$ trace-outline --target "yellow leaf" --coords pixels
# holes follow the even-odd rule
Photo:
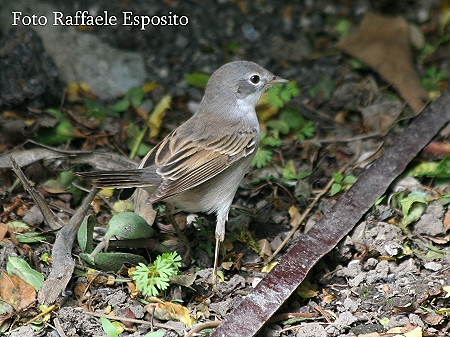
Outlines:
[[[233,262],[222,262],[221,266],[226,270],[231,270],[231,269],[233,266]]]
[[[415,329],[408,332],[403,335],[406,337],[422,337],[422,328],[420,327],[416,327]]]
[[[159,83],[153,82],[147,82],[149,83],[145,83],[142,87],[142,89],[146,94],[152,91],[161,85],[157,84]]]
[[[329,292],[325,289],[322,289],[323,299],[326,303],[330,304],[334,301],[338,299],[338,297],[334,294]]]
[[[163,118],[165,114],[165,112],[170,106],[171,100],[171,96],[169,95],[165,95],[158,103],[150,116],[150,117],[147,124],[150,129],[150,136],[151,138],[155,138],[159,133],[161,128]]]
[[[39,310],[40,308],[42,315],[43,313],[42,322],[47,322],[49,321],[51,317],[51,313],[55,308],[55,306],[51,306],[49,307],[45,305],[39,305]]]
[[[176,320],[184,323],[188,326],[192,326],[195,322],[194,318],[190,316],[189,311],[186,307],[175,303],[169,302],[161,301],[157,303],[152,303],[145,306],[145,308],[149,313],[153,313],[156,318],[162,320]]]
[[[319,291],[317,291],[317,286],[312,284],[309,282],[305,280],[306,281],[303,281],[297,289],[297,293],[303,298],[311,298],[317,296],[319,293]]]
[[[445,298],[449,298],[450,296],[450,286],[443,286],[443,289],[446,293],[444,297]]]
[[[99,193],[103,195],[104,197],[108,198],[112,197],[112,196],[114,193],[114,189],[101,189]]]
[[[423,336],[421,327],[417,327],[413,330],[410,331],[406,333],[402,333],[403,329],[402,327],[395,327],[386,332],[389,334],[400,333],[400,335],[395,335],[392,337],[421,337]]]
[[[402,333],[402,327],[394,327],[392,328],[385,333],[391,334],[398,333]]]
[[[264,273],[268,273],[279,263],[276,261],[274,262],[272,262],[262,268],[261,271]]]
[[[84,82],[72,82],[67,85],[66,92],[66,99],[69,101],[75,101],[80,99],[81,97],[80,95],[80,91],[90,92],[90,88],[88,84]]]
[[[302,219],[301,220],[301,215],[298,208],[296,206],[292,205],[289,209],[289,211],[288,211],[291,218],[291,219],[290,223],[292,227],[296,227],[297,226],[301,223]]]
[[[114,203],[113,206],[114,211],[119,213],[123,212],[127,212],[134,211],[134,206],[131,202],[123,200],[121,200]]]

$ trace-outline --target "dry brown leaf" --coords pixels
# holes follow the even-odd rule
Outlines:
[[[257,242],[260,248],[261,248],[260,255],[261,256],[270,256],[272,255],[272,251],[271,246],[268,240],[266,239],[262,239]]]
[[[450,212],[447,212],[445,215],[443,223],[444,223],[445,230],[448,231],[450,228]]]
[[[301,223],[302,219],[302,217],[299,208],[293,205],[289,208],[289,210],[288,211],[291,218],[290,224],[292,227],[296,227]]]
[[[25,308],[31,304],[36,301],[37,294],[34,287],[23,280],[19,277],[14,275],[10,275],[3,271],[2,271],[0,275],[0,298],[4,301],[12,305],[16,311]]]
[[[441,159],[450,156],[450,142],[446,141],[440,141],[442,142],[435,141],[433,142],[432,142],[424,148],[423,153],[432,158],[438,159],[439,158]]]
[[[338,299],[338,297],[334,294],[327,291],[326,289],[322,289],[323,299],[325,302],[329,304]]]
[[[9,228],[7,225],[2,222],[0,222],[0,241],[3,241],[5,238],[8,232]]]
[[[439,314],[432,312],[428,312],[424,317],[424,321],[429,324],[429,325],[434,326],[441,324],[445,318],[444,315]]]
[[[342,39],[337,45],[337,47],[359,59],[374,69],[398,90],[400,94],[417,115],[429,100],[429,93],[421,86],[420,81],[414,66],[409,37],[409,25],[403,17],[388,17],[373,13],[369,13],[364,18],[358,30],[354,33]]]
[[[450,240],[450,235],[442,236],[432,236],[424,235],[424,237],[432,241],[437,244],[447,244]]]
[[[74,291],[75,297],[77,298],[79,305],[80,305],[87,302],[90,296],[89,292],[88,294],[88,289],[89,287],[87,283],[80,283],[75,286]]]

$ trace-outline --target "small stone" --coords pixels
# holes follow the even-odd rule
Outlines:
[[[327,333],[324,327],[317,323],[310,323],[302,326],[298,329],[295,336],[298,337],[327,337]]]
[[[353,312],[357,311],[357,310],[359,306],[359,301],[355,301],[349,298],[346,298],[343,303],[344,307],[349,311]]]
[[[333,336],[337,336],[347,330],[349,326],[350,326],[358,320],[356,316],[355,316],[349,312],[342,312],[344,313],[340,314],[333,324],[330,325],[324,330]]]
[[[436,271],[434,272],[441,270],[443,268],[442,264],[435,262],[427,262],[429,263],[425,263],[424,268],[431,271]]]

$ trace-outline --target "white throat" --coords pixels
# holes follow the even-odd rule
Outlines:
[[[247,112],[248,111],[254,111],[255,107],[261,96],[261,92],[255,92],[243,98],[239,99],[237,99],[237,104],[239,108],[243,111]]]

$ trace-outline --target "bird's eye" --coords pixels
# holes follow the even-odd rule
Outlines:
[[[255,85],[260,83],[261,79],[260,76],[255,74],[256,75],[253,75],[249,78],[251,83],[255,84]]]

